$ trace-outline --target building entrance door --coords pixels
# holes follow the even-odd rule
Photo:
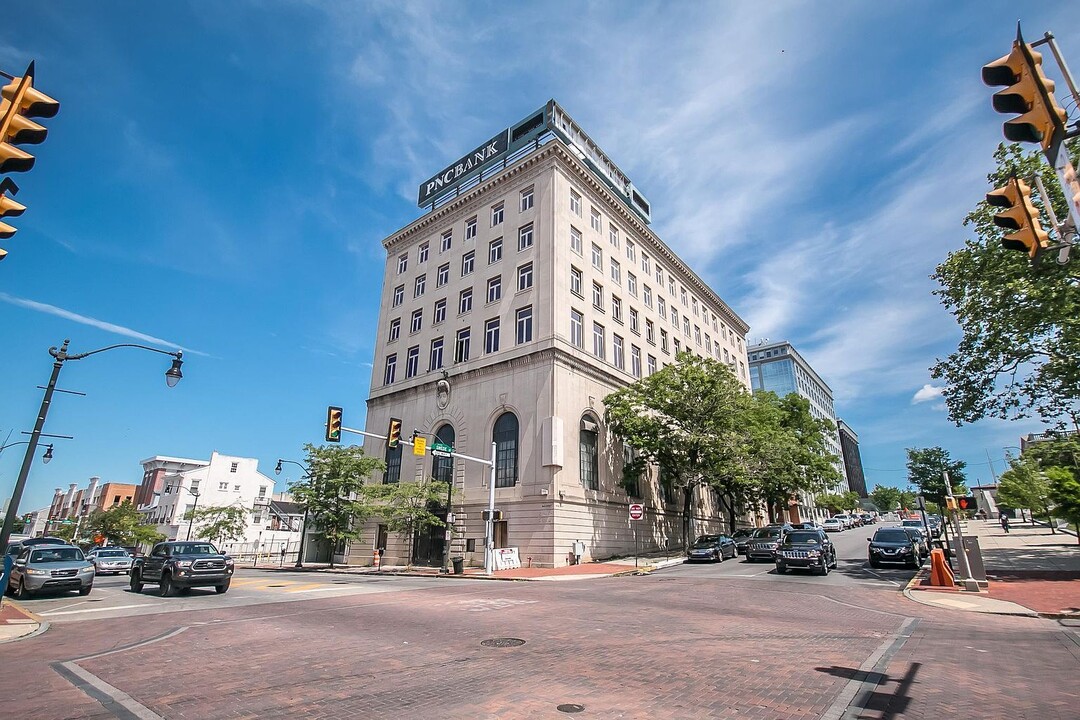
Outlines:
[[[430,526],[417,531],[414,536],[413,549],[413,562],[418,565],[441,567],[443,562],[446,528],[445,526]],[[436,503],[429,504],[428,510],[445,522],[447,514],[446,508]]]

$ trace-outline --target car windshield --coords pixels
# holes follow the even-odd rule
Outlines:
[[[921,520],[913,519],[903,520],[903,527],[913,527],[917,528],[922,527],[923,524]]]
[[[757,538],[778,538],[781,532],[779,528],[767,528],[760,528],[755,531],[754,532],[752,537]]]
[[[127,553],[122,550],[100,550],[95,553],[97,557],[126,557]]]
[[[695,543],[695,547],[703,547],[710,546],[714,544],[720,539],[720,535],[709,535],[705,536],[701,536],[697,539]]]
[[[837,524],[841,522],[839,519],[835,518],[829,518],[823,521],[826,524]]]
[[[84,559],[82,551],[75,547],[65,547],[61,548],[54,548],[35,550],[31,553],[30,563],[42,563],[76,561],[80,561]]]
[[[910,536],[918,537],[920,538],[924,536],[922,530],[916,527],[911,527],[905,526],[904,529]]]
[[[181,544],[173,546],[172,550],[172,554],[177,555],[211,555],[218,554],[216,549],[211,545],[207,543],[189,543],[187,544]]]
[[[874,536],[873,541],[895,543],[905,543],[909,542],[909,537],[908,533],[902,530],[883,530],[878,532]]]
[[[733,538],[737,538],[748,537],[752,534],[752,530],[743,528],[744,529],[739,529],[734,532],[732,536]]]
[[[821,541],[818,533],[810,531],[795,531],[788,534],[785,538],[785,545],[806,544],[818,545]]]

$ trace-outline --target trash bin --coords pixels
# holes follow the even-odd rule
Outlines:
[[[453,569],[453,574],[463,574],[463,557],[452,557]]]

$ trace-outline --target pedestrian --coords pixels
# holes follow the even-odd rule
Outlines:
[[[987,514],[985,510],[986,509],[980,509],[977,514],[978,518],[981,520],[986,520],[987,518]]]
[[[1002,512],[999,516],[999,520],[1002,528],[1007,535],[1010,531],[1009,516]]]

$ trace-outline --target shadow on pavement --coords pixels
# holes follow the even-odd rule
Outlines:
[[[880,714],[880,720],[888,720],[904,714],[911,701],[910,690],[921,667],[921,663],[913,662],[903,676],[897,679],[885,674],[838,666],[814,668],[820,672],[868,684],[870,687],[858,694],[852,702],[851,707]],[[858,717],[864,716],[860,712]]]

